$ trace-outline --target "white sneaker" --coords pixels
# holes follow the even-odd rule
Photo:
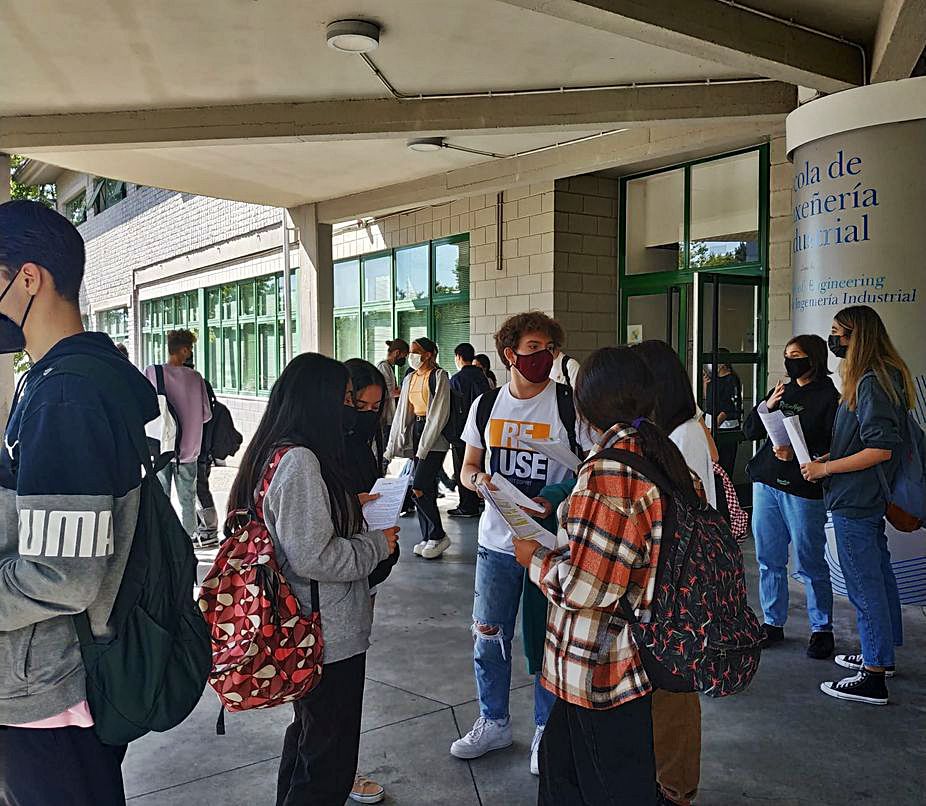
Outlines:
[[[539,749],[545,726],[537,726],[531,743],[530,764],[530,770],[533,775],[539,776]]]
[[[413,553],[418,556],[421,556],[423,550],[427,544],[427,541],[422,540],[413,547]]]
[[[445,536],[442,540],[438,541],[432,540],[428,541],[420,553],[423,558],[430,559],[439,558],[451,544],[449,537]]]
[[[478,758],[491,751],[508,747],[512,745],[513,739],[510,717],[503,721],[495,721],[479,717],[475,722],[470,732],[463,737],[455,741],[451,746],[450,751],[453,756],[463,759],[473,759]]]

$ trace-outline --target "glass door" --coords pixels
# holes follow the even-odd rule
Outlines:
[[[690,372],[692,359],[692,341],[689,329],[687,312],[691,286],[687,284],[676,284],[667,287],[623,295],[623,308],[621,321],[625,323],[621,341],[627,344],[634,344],[645,340],[656,339],[666,341],[678,354]]]

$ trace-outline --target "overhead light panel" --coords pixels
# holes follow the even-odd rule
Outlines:
[[[431,152],[438,151],[445,147],[444,137],[430,137],[428,138],[419,138],[408,140],[406,144],[409,150],[417,152]]]
[[[380,28],[376,23],[360,20],[339,20],[331,23],[327,26],[326,33],[327,44],[333,49],[354,54],[371,52],[379,46]]]

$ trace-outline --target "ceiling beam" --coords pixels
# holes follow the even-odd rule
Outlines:
[[[440,99],[365,99],[193,108],[25,116],[0,118],[0,150],[34,155],[59,150],[82,150],[230,144],[440,136],[607,129],[660,122],[701,122],[714,119],[775,117],[796,107],[796,87],[776,81],[720,82],[682,85],[639,86],[616,89]]]
[[[552,181],[574,175],[613,169],[644,170],[669,158],[678,161],[767,141],[770,132],[783,125],[783,116],[771,127],[768,122],[744,122],[693,127],[671,125],[630,129],[590,140],[520,157],[494,160],[412,181],[404,182],[318,203],[318,220],[325,223],[337,223],[362,217],[378,217],[414,207],[440,204],[463,197],[498,192],[515,186]]]
[[[507,4],[722,64],[747,74],[764,76],[829,93],[846,89],[864,83],[864,56],[859,47],[715,0],[524,0],[499,0]]]
[[[910,77],[916,64],[926,45],[926,0],[885,0],[879,18],[872,49],[871,70],[871,83],[901,79]]]

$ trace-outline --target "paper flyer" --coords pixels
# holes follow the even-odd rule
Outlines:
[[[411,475],[390,478],[381,478],[377,480],[370,491],[371,494],[379,494],[380,498],[376,500],[367,502],[362,509],[364,518],[369,530],[382,530],[394,527],[397,524],[408,487],[412,479]]]
[[[781,410],[769,411],[767,404],[764,400],[757,408],[757,412],[770,439],[775,447],[791,447],[791,442],[787,430],[784,424],[785,418]]]
[[[536,540],[548,549],[556,549],[556,536],[542,527],[528,515],[516,504],[499,491],[492,491],[485,485],[480,485],[478,489],[489,505],[493,507],[506,522],[514,538],[524,540]]]
[[[575,473],[577,473],[581,460],[572,452],[568,446],[558,440],[538,439],[523,436],[519,438],[521,444],[544,455]]]
[[[811,458],[798,416],[783,417],[783,424],[788,436],[798,462],[802,465],[810,462]]]

